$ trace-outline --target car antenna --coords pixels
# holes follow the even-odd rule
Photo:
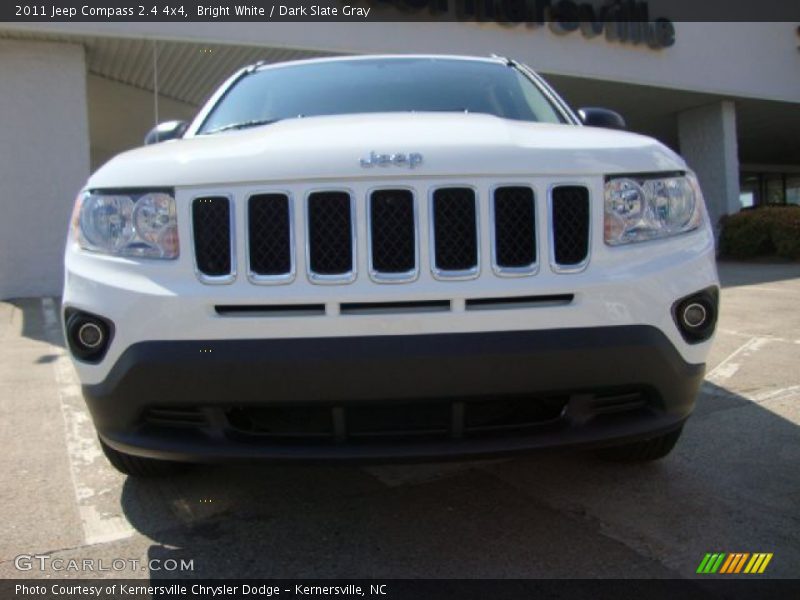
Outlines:
[[[152,42],[153,70],[153,80],[154,102],[154,125],[157,129],[159,122],[159,100],[158,71],[158,56],[157,39],[153,38]]]

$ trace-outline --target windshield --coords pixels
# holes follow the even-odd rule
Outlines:
[[[259,125],[290,118],[380,112],[440,111],[485,113],[508,119],[554,123],[564,123],[564,119],[537,87],[518,69],[495,62],[430,58],[398,58],[394,59],[363,59],[300,64],[255,71],[243,77],[226,93],[209,114],[197,133],[212,133],[219,130]]]

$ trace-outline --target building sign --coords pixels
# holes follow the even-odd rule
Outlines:
[[[611,0],[593,3],[576,0],[364,0],[377,9],[395,8],[408,16],[410,12],[420,20],[451,20],[495,23],[510,27],[525,25],[532,28],[546,26],[557,35],[579,34],[588,39],[603,37],[608,41],[634,45],[644,45],[653,49],[667,48],[675,44],[675,29],[671,20],[664,18],[650,18],[648,2],[633,0]]]

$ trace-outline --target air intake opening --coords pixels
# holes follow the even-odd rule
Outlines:
[[[344,315],[392,314],[424,313],[439,312],[446,312],[451,310],[451,302],[448,300],[432,300],[428,301],[414,301],[380,302],[342,303],[340,306],[340,313]]]
[[[321,316],[326,314],[325,304],[277,304],[275,305],[215,305],[215,311],[218,315],[226,317],[284,317],[307,316]]]
[[[308,197],[308,250],[309,268],[313,279],[321,280],[347,280],[354,271],[354,223],[352,199],[347,192],[335,191],[313,192]]]
[[[203,197],[194,199],[192,206],[192,216],[194,236],[195,258],[197,268],[206,280],[216,280],[225,279],[232,274],[232,212],[230,201],[227,197]]]
[[[432,202],[432,215],[434,238],[434,260],[437,276],[448,277],[470,276],[477,274],[478,258],[477,215],[475,191],[470,188],[456,187],[454,188],[440,188],[434,191]]]
[[[194,407],[181,408],[179,407],[154,407],[145,411],[144,416],[144,420],[147,424],[166,427],[177,427],[196,428],[206,426],[208,423],[206,416],[201,409]]]
[[[292,271],[292,246],[293,240],[290,213],[290,200],[286,194],[258,194],[250,197],[248,201],[248,237],[250,274],[258,280],[285,279]]]
[[[570,304],[574,298],[574,294],[561,294],[557,295],[522,296],[514,297],[484,298],[466,299],[466,310],[489,310],[512,309],[539,308],[557,306],[564,306]]]
[[[225,415],[231,428],[236,432],[250,435],[276,438],[293,439],[308,441],[315,438],[322,440],[331,439],[334,431],[331,408],[323,406],[261,406],[257,407],[237,407],[226,410]]]
[[[370,253],[371,269],[373,275],[383,279],[407,278],[415,273],[417,268],[416,249],[416,233],[413,195],[410,190],[392,189],[390,190],[377,190],[371,193],[369,200]]]
[[[552,191],[552,220],[554,261],[557,266],[569,268],[579,268],[588,257],[589,239],[589,196],[588,189],[582,186],[557,186]]]
[[[530,269],[537,262],[534,199],[533,190],[528,187],[516,186],[498,187],[494,193],[494,247],[496,268],[510,272]]]

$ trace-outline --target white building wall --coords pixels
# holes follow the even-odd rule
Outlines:
[[[90,136],[91,140],[91,170],[95,170],[115,155],[125,150],[142,145],[145,135],[155,124],[154,93],[90,74],[87,81]],[[158,122],[173,120],[191,120],[198,109],[189,104],[160,96],[158,104]]]
[[[546,27],[506,26],[491,23],[457,22],[424,23],[360,22],[226,22],[160,23],[138,22],[112,23],[75,22],[71,23],[3,23],[2,27],[10,31],[20,31],[165,39],[209,44],[214,43],[278,47],[348,53],[445,53],[478,55],[501,54],[523,61],[541,72],[726,95],[796,102],[800,100],[800,56],[798,49],[797,24],[788,22],[675,22],[676,40],[674,47],[659,50],[607,41],[601,36],[588,40],[576,32],[558,36]],[[651,2],[651,16],[669,15],[670,0]]]
[[[739,211],[739,171],[737,145],[735,105],[731,100],[717,103],[681,112],[678,116],[678,121],[680,152],[692,169],[697,173],[707,204],[712,223],[717,229],[719,220],[722,215]]]
[[[87,120],[85,64],[83,47],[75,44],[56,44],[0,40],[0,113],[2,120],[0,131],[0,244],[0,298],[59,294],[62,284],[62,257],[74,197],[89,173],[89,141]]]

